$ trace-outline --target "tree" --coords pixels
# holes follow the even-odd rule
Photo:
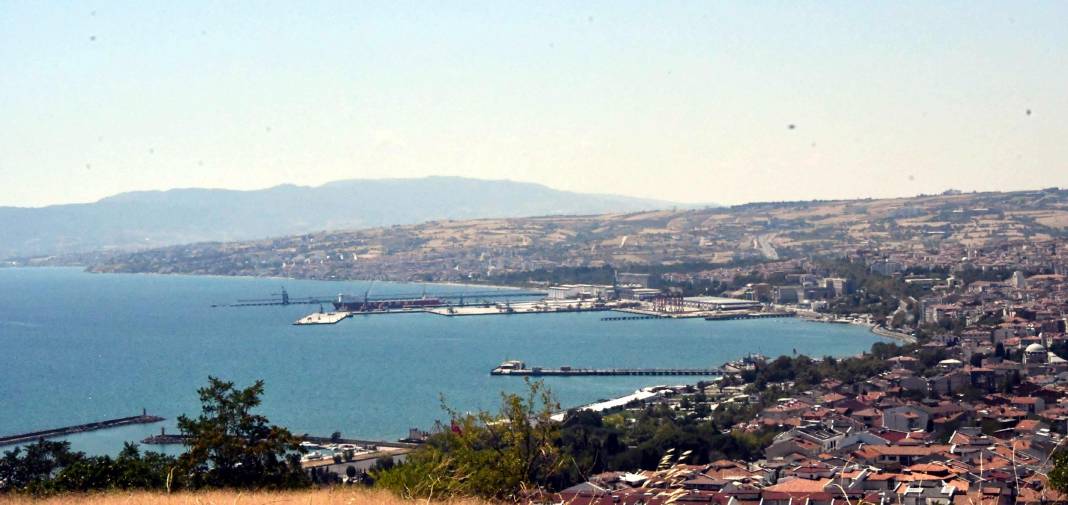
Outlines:
[[[1050,487],[1062,493],[1068,493],[1068,451],[1057,451],[1053,456],[1054,465],[1048,475],[1048,480]]]
[[[71,451],[69,442],[59,442],[40,439],[35,443],[6,452],[0,460],[0,492],[6,491],[25,490],[33,491],[40,488],[57,473],[63,469],[85,459],[84,453]]]
[[[117,458],[113,459],[109,456],[94,456],[77,461],[63,469],[49,484],[50,489],[57,491],[83,491],[113,489],[172,489],[183,487],[181,482],[174,483],[172,470],[178,461],[172,456],[150,451],[142,454],[136,444],[126,443]]]
[[[252,409],[260,405],[265,383],[260,379],[248,388],[238,390],[233,382],[227,382],[210,376],[208,386],[198,390],[201,403],[201,415],[194,419],[183,415],[178,418],[178,426],[181,432],[189,437],[187,441],[188,451],[180,457],[180,467],[191,477],[193,486],[253,488],[288,488],[306,486],[309,480],[299,465],[299,454],[302,450],[297,439],[286,429],[270,424],[266,417],[252,413]]]

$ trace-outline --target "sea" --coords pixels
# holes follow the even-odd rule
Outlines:
[[[532,367],[713,367],[754,352],[769,355],[847,356],[864,352],[881,339],[862,327],[782,319],[719,321],[688,319],[602,321],[608,312],[448,317],[423,313],[354,316],[335,325],[293,326],[295,320],[320,308],[316,305],[226,307],[240,300],[270,298],[284,287],[292,298],[311,296],[471,293],[494,289],[483,286],[205,276],[88,273],[78,268],[43,268],[0,268],[0,436],[148,413],[166,417],[162,423],[122,427],[67,436],[74,449],[91,454],[115,454],[128,441],[137,442],[162,430],[174,433],[178,415],[199,415],[198,391],[212,375],[246,387],[259,379],[266,381],[261,413],[295,433],[392,441],[407,435],[409,428],[430,429],[436,420],[447,420],[442,404],[460,412],[499,408],[501,392],[519,392],[525,387],[521,378],[489,376],[490,370],[507,358],[523,360]],[[558,377],[544,379],[564,409],[624,395],[644,386],[696,382],[694,377]]]

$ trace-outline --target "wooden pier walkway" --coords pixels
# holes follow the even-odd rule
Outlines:
[[[144,413],[141,415],[101,421],[79,425],[7,436],[0,437],[0,446],[28,443],[43,439],[54,438],[74,434],[135,424],[149,424],[164,421],[163,417],[148,415]]]
[[[536,377],[547,376],[720,376],[724,372],[718,368],[573,368],[569,367],[553,368],[547,368],[533,367],[535,368],[511,369],[494,368],[489,374],[497,376],[532,376]]]

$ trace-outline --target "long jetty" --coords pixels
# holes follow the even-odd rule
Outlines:
[[[396,448],[401,449],[409,449],[417,447],[418,443],[396,441],[396,442],[344,438],[334,439],[331,437],[326,437],[307,435],[296,436],[302,441],[318,444],[328,444],[333,443]],[[141,440],[143,444],[158,445],[171,445],[184,444],[190,438],[186,435],[180,434],[170,434],[162,433]]]
[[[508,369],[495,368],[489,374],[496,376],[625,376],[719,376],[724,374],[720,368],[574,368],[570,367],[550,368],[532,367],[534,368]]]
[[[729,320],[750,319],[784,318],[791,317],[795,317],[795,314],[791,312],[757,312],[755,313],[724,313],[709,315],[703,318],[706,320],[711,321]]]
[[[635,320],[658,319],[662,319],[667,316],[653,315],[649,315],[641,315],[619,316],[615,316],[603,317],[599,320],[604,321],[616,321]]]
[[[53,438],[80,433],[136,424],[149,424],[163,421],[165,418],[144,413],[142,415],[106,420],[79,425],[33,432],[0,437],[0,446],[26,443],[44,439]]]

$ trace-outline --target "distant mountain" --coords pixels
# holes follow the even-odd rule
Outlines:
[[[319,231],[418,223],[430,220],[605,213],[668,208],[677,205],[669,202],[612,195],[566,192],[537,184],[498,180],[483,180],[454,177],[431,177],[414,179],[343,180],[314,187],[283,185],[261,190],[245,191],[209,189],[184,189],[122,193],[93,203],[60,205],[38,208],[0,207],[0,258],[65,254],[105,249],[138,249],[193,242],[245,240]]]

